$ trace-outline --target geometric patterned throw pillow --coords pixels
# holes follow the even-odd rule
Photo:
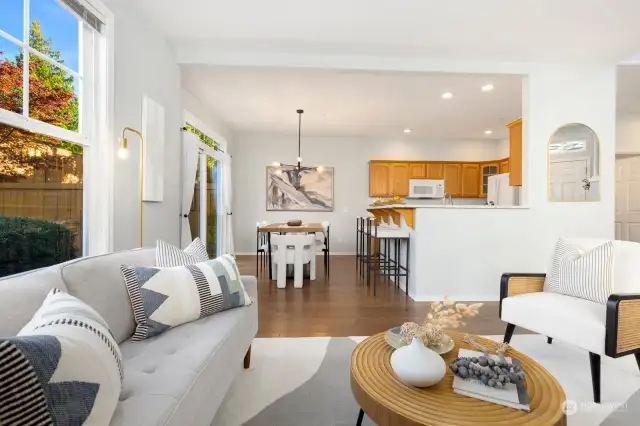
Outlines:
[[[573,244],[561,237],[557,242],[549,271],[546,276],[544,286],[544,291],[552,292],[589,300],[597,303],[606,304],[609,297],[613,292],[614,246],[611,240],[585,253]]]
[[[161,240],[157,240],[156,253],[156,267],[174,267],[195,264],[209,260],[209,257],[206,248],[200,239],[196,237],[193,241],[184,251],[177,247]]]
[[[243,286],[235,261],[231,255],[226,255],[193,265],[167,268],[120,266],[133,309],[136,326],[132,341],[140,341],[157,335],[173,327],[205,317],[226,310],[249,305],[251,301]]]
[[[116,408],[122,386],[122,360],[119,348],[112,336],[106,323],[97,312],[80,300],[55,288],[49,294],[33,318],[20,332],[17,337],[0,338],[0,425],[91,425],[108,424]]]

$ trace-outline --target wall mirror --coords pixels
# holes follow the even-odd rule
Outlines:
[[[588,126],[578,123],[571,123],[558,128],[550,139],[548,147],[548,189],[549,201],[560,202],[600,201],[599,178],[599,142],[596,133]]]

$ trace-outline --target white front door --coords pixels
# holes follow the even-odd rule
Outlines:
[[[622,157],[616,159],[616,182],[615,203],[616,207],[615,218],[615,233],[616,239],[640,242],[640,156],[632,156],[630,157]]]
[[[588,168],[586,159],[578,159],[580,160],[562,161],[551,162],[550,167],[550,189],[551,201],[586,201],[586,192],[582,185],[582,180],[588,177]]]

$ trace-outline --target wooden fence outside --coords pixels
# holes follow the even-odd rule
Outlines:
[[[25,217],[40,219],[63,224],[76,233],[76,245],[79,255],[82,254],[83,210],[83,184],[42,183],[0,183],[0,216]]]

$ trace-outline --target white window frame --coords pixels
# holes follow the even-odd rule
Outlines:
[[[81,145],[84,149],[83,184],[83,255],[93,255],[107,253],[113,250],[113,197],[114,125],[114,14],[99,0],[79,0],[105,23],[101,34],[79,20],[79,72],[74,71],[50,58],[29,46],[30,14],[30,0],[23,0],[23,41],[19,40],[0,29],[0,36],[17,45],[23,51],[23,115],[0,108],[0,122],[8,125]],[[80,80],[79,107],[79,127],[78,132],[67,130],[29,117],[29,61],[31,53],[72,75]]]

